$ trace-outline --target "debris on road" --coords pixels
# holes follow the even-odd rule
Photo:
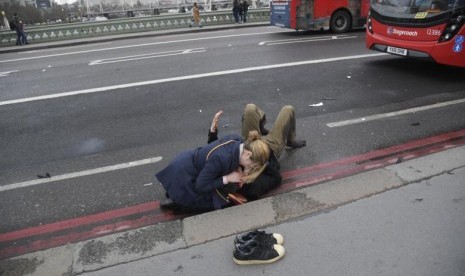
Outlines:
[[[316,104],[311,104],[308,106],[312,107],[316,107],[323,106],[323,102],[320,102]]]

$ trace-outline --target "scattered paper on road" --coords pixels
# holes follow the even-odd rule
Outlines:
[[[316,107],[323,106],[323,102],[320,102],[316,104],[311,104],[308,106],[312,107]]]

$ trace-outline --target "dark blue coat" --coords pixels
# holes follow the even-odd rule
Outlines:
[[[175,203],[185,206],[197,209],[218,209],[227,203],[218,196],[216,189],[223,186],[223,176],[235,171],[239,166],[240,145],[242,141],[241,137],[237,135],[229,135],[221,139],[202,147],[180,153],[168,166],[158,173],[155,176],[167,192],[171,200]]]

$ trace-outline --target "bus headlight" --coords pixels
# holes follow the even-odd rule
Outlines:
[[[372,22],[371,18],[370,14],[371,16],[371,11],[369,11],[367,17],[367,28],[370,33],[373,34]]]
[[[460,13],[451,17],[451,21],[447,24],[445,29],[439,39],[439,42],[446,42],[453,38],[462,27],[464,25],[465,21],[465,15],[464,15]]]

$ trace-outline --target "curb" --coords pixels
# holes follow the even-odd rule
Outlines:
[[[386,167],[331,181],[251,202],[247,204],[158,224],[77,243],[28,254],[0,262],[0,275],[75,275],[141,259],[181,249],[254,229],[273,225],[333,208],[412,183],[418,182],[465,166],[465,146],[460,146]]]
[[[175,35],[202,32],[209,32],[233,29],[238,29],[254,27],[270,26],[270,22],[259,22],[257,23],[251,23],[223,25],[205,26],[199,30],[199,28],[193,29],[187,28],[156,31],[143,32],[104,36],[85,39],[79,39],[59,41],[38,43],[39,44],[29,44],[29,46],[16,46],[0,47],[0,54],[5,53],[21,52],[62,47],[82,45],[95,43],[108,42],[127,39],[132,39],[152,37],[171,35]]]

